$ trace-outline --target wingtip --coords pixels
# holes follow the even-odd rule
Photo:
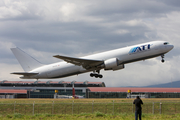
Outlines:
[[[56,55],[52,56],[57,58],[59,56],[60,55]]]
[[[9,49],[12,49],[10,50],[16,49],[20,49],[16,46]]]

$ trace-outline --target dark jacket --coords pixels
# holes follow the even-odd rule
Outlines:
[[[143,103],[141,99],[135,99],[133,103],[134,105],[135,103],[136,111],[141,111],[142,110],[141,105],[142,103],[143,105]]]

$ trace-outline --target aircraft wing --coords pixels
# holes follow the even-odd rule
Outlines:
[[[77,58],[69,57],[65,56],[55,55],[56,56],[52,56],[60,59],[61,59],[67,62],[75,65],[82,66],[86,69],[90,69],[98,66],[102,64],[103,64],[104,61],[102,60],[93,60],[89,59]]]

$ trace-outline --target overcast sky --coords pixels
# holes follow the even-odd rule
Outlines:
[[[144,86],[180,80],[180,19],[180,0],[75,0],[7,0],[0,0],[0,80],[21,80],[19,76],[10,74],[12,72],[22,72],[23,70],[14,56],[11,51],[10,48],[17,46],[41,62],[47,64],[62,61],[51,56],[56,55],[63,55],[75,57],[80,57],[91,54],[128,46],[141,43],[160,40],[167,41],[175,46],[174,49],[165,55],[166,63],[161,63],[161,57],[151,59],[125,65],[125,69],[113,72],[114,71],[108,71],[100,70],[104,77],[101,79],[91,78],[88,73],[70,77],[58,79],[52,79],[55,80],[71,81],[75,80],[78,81],[105,82],[106,86],[110,87],[127,86]]]

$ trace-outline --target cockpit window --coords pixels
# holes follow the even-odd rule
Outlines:
[[[168,45],[170,43],[166,42],[165,41],[164,45]]]

